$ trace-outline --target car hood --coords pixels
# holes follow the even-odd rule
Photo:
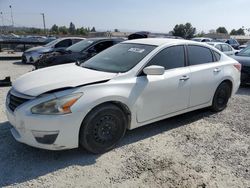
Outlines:
[[[72,63],[72,64],[63,65],[55,66],[34,71],[26,74],[17,79],[13,84],[13,89],[18,92],[26,95],[33,96],[37,96],[50,91],[62,88],[72,87],[76,87],[82,85],[108,80],[114,78],[118,73],[111,73],[92,70],[78,66]]]
[[[52,51],[53,49],[50,47],[40,46],[36,46],[38,47],[34,47],[27,50],[24,52],[35,52],[33,51],[43,53]]]
[[[246,66],[250,66],[250,57],[240,56],[234,55],[236,56],[232,56],[232,58],[233,58],[243,65]]]

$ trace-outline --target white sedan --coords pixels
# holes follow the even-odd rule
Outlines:
[[[218,42],[206,42],[210,45],[213,46],[225,54],[229,56],[231,56],[235,55],[236,52],[239,52],[239,50],[235,50],[232,46],[226,43]]]
[[[216,49],[206,44],[190,41],[174,39],[158,39],[142,39],[127,41],[114,46],[100,53],[80,66],[75,64],[61,65],[31,72],[24,75],[15,81],[7,96],[6,105],[7,116],[13,127],[11,131],[17,141],[36,147],[52,150],[58,150],[74,148],[81,146],[94,153],[101,153],[112,149],[124,135],[127,129],[132,129],[167,118],[198,109],[208,107],[217,112],[226,108],[229,98],[237,91],[240,84],[240,73],[241,65],[236,61],[225,55]]]

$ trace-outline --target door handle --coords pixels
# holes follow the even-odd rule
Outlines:
[[[183,76],[180,78],[180,81],[185,81],[189,79],[189,76],[185,76],[187,75]]]
[[[217,73],[221,71],[221,69],[217,68],[216,69],[215,67],[214,72],[218,72]]]

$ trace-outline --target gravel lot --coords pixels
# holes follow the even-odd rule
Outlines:
[[[47,151],[33,148],[19,143],[15,141],[10,132],[10,126],[6,118],[4,111],[4,103],[6,94],[9,88],[0,88],[0,182],[0,186],[29,187],[141,187],[237,187],[247,188],[250,187],[250,87],[248,88],[242,88],[238,91],[237,95],[232,98],[227,109],[221,113],[215,114],[207,110],[201,110],[189,113],[162,121],[127,132],[126,136],[116,149],[102,155],[92,155],[81,149],[70,150],[66,151]],[[31,66],[11,61],[0,61],[0,80],[11,74],[13,81],[19,76],[31,70]]]

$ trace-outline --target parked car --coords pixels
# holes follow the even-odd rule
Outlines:
[[[238,50],[240,45],[236,39],[217,39],[213,41],[216,42],[221,42],[226,43],[230,45],[235,49]]]
[[[240,50],[244,49],[249,45],[243,44],[245,45],[241,45],[237,48]]]
[[[136,32],[131,34],[128,36],[128,40],[138,39],[145,38],[166,38],[179,39],[183,39],[182,37],[174,36],[169,34],[163,33],[153,33],[146,31],[139,31],[141,32]]]
[[[200,42],[210,42],[214,39],[202,37],[197,37],[195,38],[190,39],[193,41]]]
[[[236,60],[242,65],[241,74],[241,81],[242,85],[250,84],[250,46],[247,47],[239,52],[234,56],[231,56]]]
[[[236,50],[228,44],[227,43],[213,42],[208,42],[206,43],[216,48],[222,52],[229,56],[236,55],[234,54],[240,51]]]
[[[22,58],[22,63],[33,63],[37,61],[42,54],[54,51],[56,49],[64,49],[86,38],[74,37],[67,37],[65,38],[61,38],[54,40],[43,46],[34,47],[27,50],[23,53]]]
[[[7,96],[6,103],[6,111],[9,122],[14,126],[11,130],[12,134],[17,141],[36,147],[52,150],[58,150],[74,148],[81,146],[94,153],[101,153],[112,149],[123,137],[127,129],[132,129],[173,116],[202,108],[208,107],[217,112],[226,108],[229,98],[237,91],[240,84],[240,72],[241,64],[209,45],[186,40],[170,39],[155,39],[142,39],[126,41],[109,48],[98,54],[84,63],[80,66],[73,64],[61,65],[27,73],[15,81]]]
[[[36,69],[51,66],[69,63],[80,61],[81,63],[94,56],[104,50],[110,47],[123,41],[125,40],[121,38],[91,38],[79,42],[69,47],[64,50],[58,50],[54,52],[44,54],[35,64]]]
[[[250,41],[248,41],[248,42],[244,44],[239,46],[239,50],[241,50],[245,48],[250,45]]]

